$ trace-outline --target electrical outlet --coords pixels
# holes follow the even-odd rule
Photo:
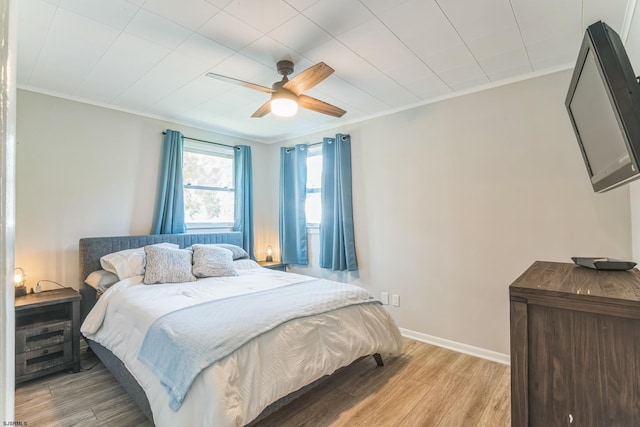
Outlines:
[[[389,303],[389,294],[386,292],[381,292],[381,296],[380,299],[382,303],[383,304],[388,305]]]
[[[392,297],[392,305],[395,306],[400,306],[400,299],[398,294],[393,294]]]

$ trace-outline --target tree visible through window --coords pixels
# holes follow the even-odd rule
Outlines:
[[[188,228],[201,228],[223,226],[232,226],[234,221],[234,193],[233,152],[231,148],[226,149],[208,144],[185,142],[183,157],[183,167],[185,218]]]

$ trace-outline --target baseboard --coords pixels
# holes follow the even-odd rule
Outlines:
[[[510,365],[510,358],[508,354],[504,354],[473,346],[445,339],[406,329],[400,328],[402,335],[408,338],[442,347],[462,353],[497,362],[506,365]]]

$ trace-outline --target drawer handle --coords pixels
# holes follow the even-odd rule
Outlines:
[[[45,355],[49,353],[49,351],[50,350],[46,349],[44,350],[43,350],[42,354]]]

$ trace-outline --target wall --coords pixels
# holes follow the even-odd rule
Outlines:
[[[311,266],[294,271],[359,283],[378,297],[381,290],[401,295],[401,307],[387,306],[403,329],[508,354],[508,285],[535,260],[567,261],[574,255],[631,257],[630,207],[628,186],[601,195],[593,194],[563,103],[571,72],[567,71],[517,83],[292,140],[286,143],[317,142],[323,136],[344,132],[352,135],[355,220],[359,267],[357,274],[331,273],[317,267],[317,234],[311,234]],[[77,288],[77,241],[81,236],[147,234],[152,217],[160,149],[160,132],[167,128],[179,129],[189,136],[231,144],[247,143],[253,146],[256,232],[256,256],[263,259],[266,245],[278,246],[278,147],[252,143],[152,119],[24,91],[18,91],[18,133],[16,263],[27,271],[29,287],[41,279],[51,279]]]
[[[632,255],[627,259],[631,259],[637,263],[640,263],[640,181],[636,181],[629,184],[630,192],[631,227],[632,241]]]
[[[228,144],[251,144],[254,163],[254,178],[256,230],[263,228],[262,221],[269,206],[265,198],[270,197],[263,177],[271,175],[271,165],[265,161],[269,146],[174,124],[167,122],[26,91],[19,90],[18,97],[17,138],[16,265],[22,267],[27,275],[27,287],[33,287],[38,280],[47,279],[78,289],[78,241],[81,237],[144,234],[149,234],[154,209],[162,142],[161,132],[168,128],[182,131],[185,136]],[[256,245],[266,246],[262,236],[256,235]]]
[[[400,295],[401,307],[387,306],[401,328],[504,354],[509,354],[508,285],[535,260],[571,262],[570,256],[604,256],[629,258],[631,251],[629,188],[625,187],[602,194],[593,193],[564,105],[564,100],[571,72],[558,73],[460,97],[337,129],[288,141],[286,145],[315,142],[336,132],[349,133],[352,138],[354,218],[359,267],[358,274],[332,273],[317,268],[317,235],[311,234],[311,265],[307,268],[294,267],[294,271],[360,283],[378,297],[382,291]]]
[[[633,260],[640,263],[640,180],[633,182],[629,185],[630,191],[632,230]],[[635,7],[631,20],[628,36],[625,41],[625,48],[631,63],[636,73],[640,72],[640,7]]]

